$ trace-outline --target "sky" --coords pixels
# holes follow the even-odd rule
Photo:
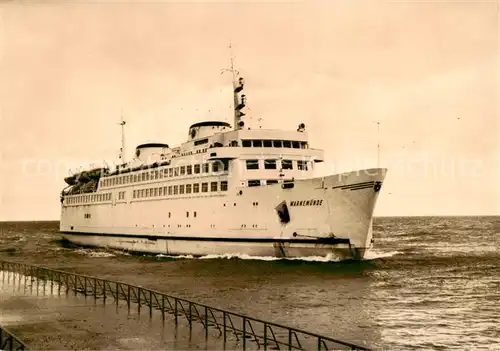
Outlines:
[[[126,119],[126,153],[130,159],[137,144],[153,141],[174,145],[185,141],[189,125],[206,119],[232,122],[231,75],[220,71],[228,67],[231,54],[240,73],[245,78],[248,109],[247,125],[294,130],[299,123],[306,123],[311,147],[325,149],[325,161],[316,171],[322,175],[378,166],[389,168],[375,211],[376,216],[460,215],[500,215],[499,3],[474,1],[331,1],[136,2],[132,1],[68,2],[46,1],[0,2],[0,220],[57,220],[60,214],[59,195],[69,170],[95,163],[117,161],[121,140],[120,115]],[[232,42],[232,55],[227,47]]]

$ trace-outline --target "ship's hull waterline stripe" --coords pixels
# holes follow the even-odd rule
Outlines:
[[[275,238],[239,238],[217,237],[195,237],[155,235],[133,234],[120,234],[98,233],[83,232],[61,231],[60,233],[64,235],[87,236],[113,237],[116,238],[132,238],[154,240],[186,241],[222,242],[246,243],[283,243],[306,244],[323,244],[328,245],[349,244],[351,240],[344,238],[329,238],[307,239]]]

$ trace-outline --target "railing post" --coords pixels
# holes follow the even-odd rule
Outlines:
[[[162,294],[162,303],[161,307],[162,315],[162,319],[164,322],[165,318],[165,295]]]
[[[138,286],[137,295],[138,310],[140,313],[141,305],[141,288],[139,287]]]
[[[128,296],[127,300],[128,308],[130,308],[131,300],[130,302],[131,297],[130,292],[131,288],[130,285],[127,285],[128,289]]]
[[[94,278],[94,298],[96,301],[97,297],[97,280],[98,279]]]
[[[190,300],[189,302],[189,324],[191,330],[192,327],[192,304]]]
[[[267,350],[267,323],[264,323],[264,350]]]
[[[242,331],[243,333],[243,350],[246,350],[246,318],[247,317],[243,316],[243,329],[242,327],[243,331]]]
[[[227,336],[226,335],[226,313],[227,312],[223,311],[223,329],[224,327],[223,338],[224,344],[225,346]]]
[[[175,307],[174,309],[175,321],[176,326],[178,322],[178,300],[179,299],[175,298]]]
[[[152,292],[150,289],[149,293],[150,291],[149,297],[150,301],[149,299],[149,306],[150,318],[152,315],[152,306],[153,308],[152,304],[153,306],[152,296]]]
[[[205,313],[204,317],[205,323],[204,322],[205,330],[205,337],[207,340],[208,336],[208,309],[206,305],[205,308]]]

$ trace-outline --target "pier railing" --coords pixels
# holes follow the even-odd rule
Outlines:
[[[98,299],[112,299],[118,305],[119,301],[124,301],[130,309],[131,304],[136,304],[139,311],[143,308],[149,311],[150,317],[155,309],[160,312],[164,321],[167,315],[173,315],[176,324],[184,318],[192,329],[194,323],[199,323],[204,329],[206,339],[209,335],[209,329],[216,330],[219,337],[223,338],[224,345],[228,342],[236,342],[242,349],[285,350],[337,350],[341,349],[362,350],[369,350],[364,347],[328,337],[287,326],[212,307],[135,285],[78,274],[32,265],[7,261],[0,261],[0,269],[4,271],[22,274],[25,278],[38,279],[50,284],[52,292],[55,287],[60,295],[62,289],[67,295],[71,290],[75,295],[78,293]]]
[[[0,350],[5,351],[24,350],[28,350],[27,346],[21,341],[13,334],[6,329],[4,327],[0,326]]]

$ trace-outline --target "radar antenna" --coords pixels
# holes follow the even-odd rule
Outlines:
[[[241,77],[239,77],[239,73],[234,67],[234,62],[232,54],[232,46],[229,42],[231,69],[223,69],[222,72],[227,71],[231,71],[233,78],[233,98],[234,102],[233,106],[234,114],[234,124],[233,126],[234,130],[238,130],[242,129],[245,125],[243,118],[246,114],[242,110],[246,105],[246,95],[242,93],[244,86],[244,79]]]

